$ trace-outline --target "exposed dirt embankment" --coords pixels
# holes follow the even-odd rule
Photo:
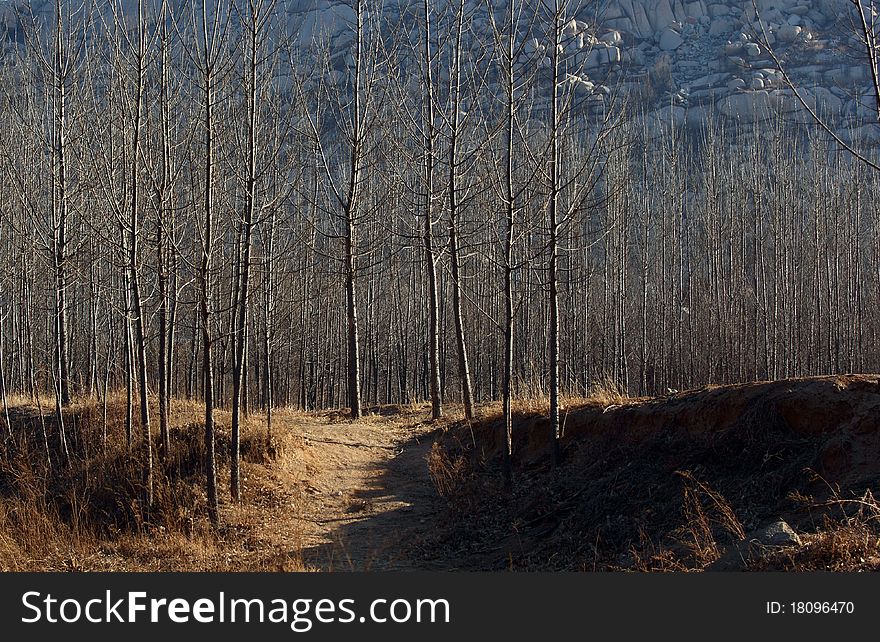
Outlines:
[[[853,517],[876,526],[875,501],[864,493],[876,489],[880,480],[880,377],[870,374],[708,387],[655,399],[632,400],[606,407],[594,403],[564,410],[564,462],[555,472],[550,469],[550,436],[547,420],[536,415],[518,418],[514,430],[515,477],[512,490],[503,490],[498,465],[504,432],[499,419],[449,431],[433,456],[437,477],[454,477],[466,492],[446,495],[458,525],[451,525],[456,545],[472,548],[474,565],[519,568],[707,568],[770,525],[783,520],[797,531],[788,546],[777,544],[742,556],[741,567],[828,568],[872,566],[879,538],[851,564],[841,566],[839,558],[817,561],[815,550],[807,551],[822,537],[852,524]],[[807,553],[812,562],[791,562]],[[502,543],[490,547],[490,538]]]

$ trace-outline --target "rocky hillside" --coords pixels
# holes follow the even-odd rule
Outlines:
[[[656,123],[698,128],[710,116],[752,124],[780,114],[796,123],[810,117],[785,83],[765,45],[769,43],[811,105],[841,127],[846,137],[872,143],[880,140],[880,125],[876,125],[876,105],[862,46],[855,34],[856,9],[847,0],[729,0],[722,3],[709,0],[613,0],[572,2],[571,17],[563,32],[566,77],[576,90],[589,94],[596,109],[620,90]],[[354,15],[350,0],[279,0],[277,20],[301,49],[308,51],[319,41],[328,42],[336,55],[351,45]],[[524,69],[548,66],[546,21],[524,11],[520,29],[522,46],[519,61]],[[414,33],[423,7],[421,1],[391,0],[383,4],[382,17],[391,33]],[[492,42],[492,31],[487,2],[468,0],[475,44]],[[0,3],[0,24],[5,24],[9,39],[19,37],[20,0]],[[31,10],[38,15],[52,16],[53,0],[34,0]],[[125,11],[133,13],[136,0],[120,0]],[[497,11],[504,11],[503,3],[495,3]]]

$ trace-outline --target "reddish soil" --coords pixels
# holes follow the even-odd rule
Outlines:
[[[880,377],[871,374],[704,387],[656,399],[631,400],[606,408],[590,403],[564,411],[563,465],[554,472],[550,466],[549,422],[537,414],[517,419],[514,429],[515,482],[509,492],[502,489],[499,466],[504,431],[499,420],[453,429],[443,438],[445,458],[460,472],[460,485],[471,490],[447,499],[454,517],[436,543],[474,550],[468,566],[480,568],[546,569],[703,568],[712,561],[705,550],[695,551],[694,521],[704,519],[718,554],[738,538],[720,516],[718,496],[746,533],[783,518],[808,540],[825,527],[830,512],[849,520],[844,508],[880,486]],[[684,499],[702,496],[702,508]],[[697,489],[701,483],[710,493]]]

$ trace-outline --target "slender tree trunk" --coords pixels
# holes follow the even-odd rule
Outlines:
[[[235,312],[235,351],[233,363],[233,384],[230,489],[233,500],[240,501],[240,419],[242,400],[242,391],[246,369],[247,328],[250,299],[249,294],[251,251],[256,201],[256,176],[258,88],[257,84],[260,22],[263,18],[257,11],[261,11],[262,5],[255,8],[253,3],[250,7],[248,38],[247,79],[247,168],[244,218],[242,222],[242,253],[239,274],[237,305]]]
[[[558,240],[559,224],[558,220],[559,178],[558,173],[560,125],[559,114],[559,79],[560,69],[559,50],[562,15],[559,0],[555,0],[552,49],[552,64],[551,131],[549,168],[550,196],[548,208],[549,255],[549,358],[550,400],[549,418],[554,442],[553,453],[554,465],[559,465],[561,456],[560,442],[561,434],[559,411],[559,311],[558,288]]]
[[[458,355],[458,371],[466,420],[474,419],[474,403],[462,307],[462,290],[459,245],[459,201],[459,174],[460,112],[461,52],[463,7],[459,7],[457,18],[458,23],[451,75],[452,96],[451,101],[452,114],[451,121],[451,138],[449,146],[449,224],[449,241],[450,257],[453,285],[453,309]]]
[[[431,45],[432,34],[431,29],[431,0],[424,1],[425,20],[425,58],[427,101],[425,109],[427,120],[425,136],[425,203],[424,226],[424,247],[426,268],[428,280],[429,350],[429,385],[432,408],[432,419],[437,421],[442,415],[442,405],[439,358],[439,335],[437,275],[433,233],[434,170],[435,118],[435,106],[433,70]]]

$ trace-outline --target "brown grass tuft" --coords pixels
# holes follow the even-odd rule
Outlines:
[[[699,480],[689,471],[680,471],[676,473],[683,479],[683,503],[684,525],[678,530],[680,540],[690,551],[696,566],[702,568],[719,559],[722,553],[722,548],[719,544],[720,537],[725,536],[733,541],[738,541],[747,538],[742,524],[730,504],[721,494],[714,490],[706,483]]]
[[[631,399],[626,392],[614,378],[606,374],[591,386],[586,402],[605,408],[622,405],[629,403]]]
[[[441,497],[449,498],[460,492],[469,467],[467,462],[461,454],[450,455],[440,444],[435,442],[426,458],[429,474],[436,490]]]

